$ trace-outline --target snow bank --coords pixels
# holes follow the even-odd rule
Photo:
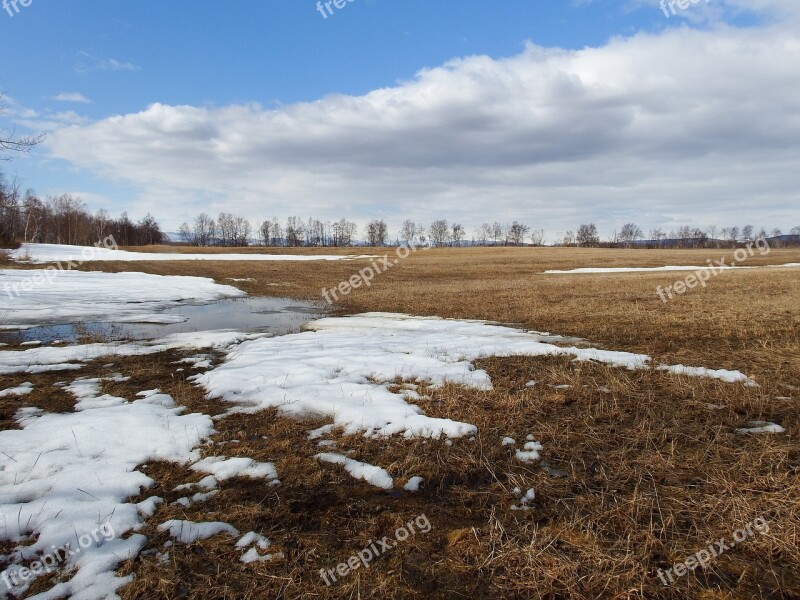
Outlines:
[[[153,314],[164,309],[176,306],[183,301],[210,302],[225,298],[246,296],[246,293],[231,286],[218,284],[209,278],[185,276],[165,276],[140,273],[116,273],[34,270],[0,270],[0,328],[17,329],[56,323],[112,320],[122,322],[163,322],[165,316]],[[168,317],[172,323],[174,318]]]
[[[304,255],[231,253],[221,254],[199,253],[157,253],[135,252],[102,248],[49,244],[26,244],[10,253],[12,258],[19,261],[37,264],[65,261],[82,261],[85,255],[89,262],[97,262],[120,261],[124,262],[145,261],[334,261],[375,258],[375,255]]]
[[[490,356],[571,356],[580,361],[595,361],[630,369],[650,368],[650,356],[588,348],[564,347],[545,342],[555,338],[479,321],[452,320],[382,313],[368,313],[351,317],[320,319],[307,325],[313,331],[247,342],[234,349],[223,364],[197,377],[195,381],[205,387],[211,397],[235,402],[241,410],[258,410],[277,406],[285,416],[327,416],[348,435],[363,432],[369,436],[384,436],[402,433],[407,437],[458,437],[475,434],[476,428],[470,424],[426,416],[418,406],[408,404],[406,394],[389,392],[388,385],[397,378],[425,381],[434,386],[452,382],[481,389],[492,389],[488,373],[474,368],[471,361]],[[678,366],[668,368],[676,372],[714,377],[728,381],[750,381],[739,371],[717,371]]]

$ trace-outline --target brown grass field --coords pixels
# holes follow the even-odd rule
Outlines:
[[[419,493],[384,492],[312,458],[318,449],[305,433],[325,422],[288,420],[272,412],[220,418],[207,455],[226,454],[275,463],[282,483],[277,487],[239,478],[222,483],[216,497],[186,509],[168,504],[183,495],[172,488],[199,477],[184,466],[158,463],[141,467],[157,483],[139,499],[157,495],[166,499],[145,530],[149,550],[160,550],[167,539],[154,525],[173,518],[228,522],[243,532],[254,530],[267,535],[284,558],[245,566],[227,537],[172,547],[166,564],[147,551],[122,567],[121,574],[135,574],[134,582],[121,590],[124,599],[405,598],[695,598],[705,600],[800,597],[800,270],[774,268],[726,272],[664,305],[654,290],[686,277],[683,272],[588,275],[542,275],[541,271],[576,267],[690,265],[732,255],[730,250],[670,251],[531,248],[421,250],[375,278],[370,287],[354,290],[332,308],[335,315],[379,311],[489,320],[534,330],[584,338],[600,348],[646,353],[663,362],[740,370],[757,380],[759,387],[549,358],[493,358],[476,363],[490,374],[495,389],[482,391],[451,385],[427,391],[420,405],[427,414],[476,424],[480,434],[472,441],[377,439],[336,436],[338,448],[354,451],[353,458],[385,467],[401,486],[411,474],[426,478]],[[321,288],[332,288],[369,264],[361,260],[338,262],[194,262],[90,264],[89,269],[206,276],[230,285],[229,278],[255,278],[235,285],[252,295],[289,297],[321,302]],[[217,415],[225,410],[174,370],[178,353],[135,358],[113,368],[133,377],[125,383],[106,383],[103,391],[132,399],[139,390],[159,388],[191,411]],[[329,587],[319,575],[423,513],[432,530],[418,534]],[[59,412],[72,409],[62,392],[50,386],[64,375],[0,377],[0,388],[30,380],[38,383],[30,397],[0,399],[0,427],[15,427],[14,412],[25,404]],[[657,575],[718,540],[732,541],[735,531],[760,518],[769,523],[769,532],[757,533],[666,587]],[[542,463],[525,465],[498,442],[506,435],[522,441],[530,433],[543,444]],[[800,262],[800,250],[777,250],[750,258],[746,266]],[[739,435],[734,430],[756,420],[778,423],[787,430],[781,434]],[[530,511],[512,511],[515,487],[537,490]],[[105,372],[103,359],[79,372],[83,377]],[[394,254],[392,249],[350,250],[346,253]],[[30,593],[47,589],[52,581],[39,581]],[[559,390],[545,384],[573,386]]]

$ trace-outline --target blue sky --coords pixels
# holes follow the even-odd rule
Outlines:
[[[720,177],[721,156],[695,138],[677,145],[662,129],[645,165],[633,146],[642,144],[643,132],[615,141],[595,123],[627,128],[635,120],[609,111],[600,99],[611,87],[618,90],[605,101],[658,116],[656,81],[670,81],[662,89],[685,91],[706,104],[740,101],[744,88],[698,90],[684,70],[717,73],[725,56],[683,52],[729,44],[729,65],[752,44],[773,44],[777,30],[791,48],[797,12],[788,1],[701,0],[667,19],[656,1],[495,1],[354,0],[324,19],[312,0],[123,2],[33,0],[28,7],[0,11],[0,50],[6,58],[0,77],[9,112],[0,118],[0,127],[48,133],[48,142],[30,155],[0,165],[8,176],[17,175],[41,194],[78,193],[92,208],[127,209],[137,217],[150,209],[170,230],[200,211],[233,210],[251,218],[298,215],[359,220],[446,217],[472,227],[489,220],[519,218],[557,234],[585,214],[592,197],[607,197],[590,216],[608,231],[618,220],[665,227],[685,221],[709,222],[739,183],[702,184]],[[786,218],[800,221],[787,163],[785,176],[763,199],[768,203],[763,226],[780,226]],[[762,129],[733,137],[737,152],[753,137],[774,150],[770,163],[794,150]],[[602,177],[586,177],[600,158],[610,156],[626,144],[628,148]],[[653,50],[651,69],[629,63],[624,54]],[[796,75],[788,54],[774,76],[785,83]],[[692,197],[670,212],[662,189]],[[707,132],[722,144],[731,137],[722,121]],[[616,61],[608,86],[594,77]],[[558,129],[587,120],[557,143]],[[689,155],[695,157],[688,170],[680,167]],[[763,214],[755,210],[742,216],[755,220]],[[518,159],[507,149],[519,144]],[[740,213],[747,198],[736,197]],[[661,170],[675,179],[659,180]],[[571,88],[578,79],[586,89]]]

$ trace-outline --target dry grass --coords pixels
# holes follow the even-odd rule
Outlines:
[[[763,384],[756,388],[651,372],[633,372],[558,358],[492,358],[476,364],[490,373],[495,389],[487,392],[450,385],[430,391],[420,404],[427,414],[475,423],[481,433],[473,440],[365,439],[359,436],[334,436],[339,451],[354,450],[351,457],[387,468],[399,487],[413,474],[426,478],[420,493],[384,492],[348,477],[339,467],[319,464],[313,457],[319,449],[305,434],[324,422],[287,420],[270,411],[218,418],[213,444],[203,449],[205,455],[245,456],[276,463],[281,486],[246,480],[226,481],[212,500],[186,508],[168,504],[181,496],[173,487],[201,477],[182,466],[154,463],[142,468],[156,483],[141,496],[162,495],[167,501],[147,526],[148,550],[162,551],[166,538],[154,526],[168,519],[220,520],[267,535],[284,559],[244,566],[228,537],[172,547],[166,563],[149,551],[122,567],[137,578],[121,592],[124,598],[694,598],[800,598],[800,456],[798,307],[800,270],[758,270],[727,273],[664,306],[654,290],[684,277],[685,273],[588,276],[542,276],[542,269],[584,266],[698,264],[722,255],[721,251],[619,251],[540,249],[422,250],[342,300],[338,313],[380,310],[490,320],[583,337],[606,348],[649,353],[665,361],[742,370]],[[256,282],[235,284],[252,294],[314,299],[369,263],[359,261],[340,263],[115,263],[96,268],[210,276],[225,284],[227,278],[255,278]],[[136,358],[111,368],[133,378],[125,383],[106,383],[103,391],[131,398],[140,390],[159,387],[191,411],[217,415],[226,408],[207,399],[173,363],[178,354]],[[322,582],[318,570],[332,567],[421,513],[431,521],[431,532],[417,535],[329,588]],[[720,538],[731,539],[735,530],[759,517],[769,521],[769,534],[755,536],[666,588],[656,574]],[[543,463],[524,465],[499,441],[506,435],[522,442],[530,433],[544,445]],[[778,435],[737,435],[734,430],[752,419],[781,423],[788,432]],[[511,511],[515,487],[537,490],[531,511]],[[42,394],[21,402],[59,411],[58,394]],[[800,251],[772,251],[771,263],[798,262]],[[39,387],[56,382],[28,376],[2,379],[0,386],[31,380]],[[97,363],[81,371],[82,377],[108,372]],[[15,404],[2,407],[3,427]]]

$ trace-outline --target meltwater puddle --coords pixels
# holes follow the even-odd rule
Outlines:
[[[157,319],[181,322],[149,323],[90,322],[50,324],[17,331],[11,331],[0,333],[0,342],[14,345],[35,341],[46,344],[58,340],[68,343],[78,342],[86,338],[99,338],[105,341],[157,339],[172,334],[227,329],[250,332],[263,332],[279,335],[298,332],[307,322],[327,315],[322,308],[290,299],[278,298],[259,298],[247,297],[221,300],[206,304],[184,304],[154,313]]]

